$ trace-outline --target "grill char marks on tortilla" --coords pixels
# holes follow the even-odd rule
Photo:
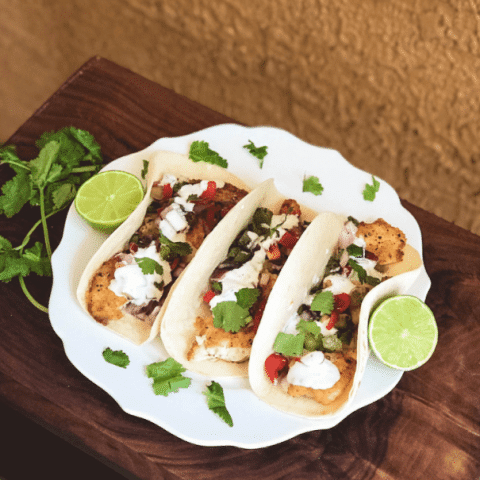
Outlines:
[[[89,312],[96,321],[104,325],[108,324],[110,320],[116,320],[123,317],[123,313],[120,308],[127,302],[126,298],[116,296],[114,292],[109,289],[110,282],[114,279],[114,274],[118,260],[114,257],[103,263],[99,269],[95,273],[91,281],[90,286],[87,292],[86,299],[87,307]]]
[[[358,226],[357,237],[363,236],[366,243],[366,250],[375,254],[378,258],[379,265],[386,265],[394,263],[401,262],[403,258],[406,242],[406,238],[403,232],[398,228],[392,226],[381,218],[372,223],[361,222]]]

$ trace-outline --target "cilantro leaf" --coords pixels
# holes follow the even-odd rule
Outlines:
[[[215,413],[231,427],[233,427],[233,420],[225,405],[225,401],[223,389],[219,383],[212,381],[211,384],[206,386],[206,390],[202,392],[207,398],[208,408]]]
[[[126,368],[130,362],[129,358],[127,354],[120,350],[114,351],[108,347],[102,353],[104,359],[109,363],[122,368]]]
[[[24,277],[32,271],[40,275],[52,276],[50,262],[41,243],[37,241],[33,248],[28,249],[24,252],[18,249],[13,248],[10,241],[0,235],[0,281],[8,282],[12,279],[18,276]]]
[[[278,353],[288,356],[300,356],[303,352],[303,347],[305,338],[305,334],[301,333],[297,334],[298,335],[283,333],[285,332],[279,332],[276,338],[273,346],[273,350]]]
[[[360,282],[363,284],[366,283],[375,286],[379,284],[381,280],[377,278],[372,276],[367,275],[367,273],[365,269],[354,260],[353,259],[349,259],[348,263],[356,273]]]
[[[197,162],[201,161],[213,164],[224,168],[228,168],[228,162],[223,158],[216,152],[210,149],[208,142],[202,141],[193,141],[190,147],[189,153],[189,157],[192,161]]]
[[[30,272],[30,268],[25,260],[18,251],[11,249],[9,250],[3,250],[0,254],[0,281],[7,282],[18,276],[26,276]]]
[[[321,328],[313,321],[308,321],[301,319],[296,326],[296,328],[300,333],[304,333],[305,334],[309,333],[317,337],[321,334]]]
[[[266,235],[270,233],[270,227],[273,216],[273,212],[267,208],[259,207],[254,213],[248,226],[248,230],[253,232],[260,236],[262,235]]]
[[[102,158],[100,146],[89,132],[70,126],[61,129],[55,132],[47,132],[43,133],[36,143],[37,148],[42,149],[51,141],[55,141],[60,145],[59,162],[69,170],[76,167],[80,166],[81,162],[86,162],[97,165],[102,164]]]
[[[148,172],[149,162],[149,161],[144,159],[143,162],[143,168],[141,172],[141,178],[144,179],[145,179]]]
[[[366,184],[363,192],[363,196],[365,200],[369,201],[373,201],[375,198],[376,194],[379,190],[380,186],[380,182],[372,175],[372,185]]]
[[[146,275],[157,273],[157,274],[162,275],[163,273],[163,268],[158,262],[153,259],[146,257],[141,258],[135,258],[136,262],[141,269],[143,274]]]
[[[2,187],[3,196],[0,196],[0,213],[4,214],[9,218],[10,218],[19,212],[25,204],[29,202],[32,196],[32,188],[30,176],[30,171],[19,170],[17,174],[10,180],[5,183]]]
[[[347,251],[350,256],[358,257],[362,257],[363,255],[363,248],[359,246],[352,244],[347,247]]]
[[[254,156],[259,159],[259,164],[260,168],[263,168],[263,164],[265,156],[268,154],[267,150],[268,146],[256,147],[254,144],[250,139],[248,144],[247,144],[242,147],[248,149],[250,153]]]
[[[53,205],[49,210],[53,208],[60,210],[75,198],[76,192],[76,187],[71,183],[65,183],[54,186],[56,187],[50,192],[48,189],[49,196],[52,199]]]
[[[244,326],[250,322],[252,318],[249,313],[248,309],[242,307],[233,301],[225,301],[217,304],[212,310],[214,318],[214,326],[217,328],[222,328],[224,331],[236,333]]]
[[[44,245],[37,241],[33,247],[25,250],[23,254],[23,258],[30,271],[35,273],[41,276],[52,276],[52,270],[50,261],[46,253]]]
[[[30,162],[31,174],[33,183],[38,187],[43,188],[47,182],[52,182],[58,180],[62,169],[62,165],[58,164],[53,165],[57,158],[60,150],[60,146],[58,142],[54,141],[51,141],[44,146],[40,151],[38,157]]]
[[[329,314],[333,311],[334,307],[334,294],[330,291],[323,291],[318,293],[317,293],[312,302],[311,306],[311,310],[315,311],[319,311],[325,314]]]
[[[159,238],[160,248],[160,255],[165,261],[170,261],[177,257],[183,257],[188,255],[192,253],[192,248],[190,244],[186,242],[174,242],[168,239],[165,235],[161,233]]]
[[[248,310],[254,305],[258,298],[260,291],[258,288],[243,288],[236,292],[237,304],[243,308]]]
[[[153,384],[152,386],[155,394],[166,396],[170,393],[174,392],[178,392],[179,388],[187,388],[191,383],[191,378],[181,375],[187,370],[181,364],[169,356],[165,361],[153,363],[146,367],[146,373],[148,377],[153,379]]]
[[[322,185],[320,183],[318,177],[314,176],[309,176],[311,177],[304,177],[303,182],[303,187],[302,191],[304,192],[308,192],[312,193],[317,196],[321,195],[322,194],[324,189]]]

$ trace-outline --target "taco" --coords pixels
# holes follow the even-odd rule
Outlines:
[[[279,281],[273,290],[252,348],[249,370],[250,384],[256,395],[269,404],[283,411],[306,417],[321,417],[336,414],[350,403],[358,389],[369,354],[367,337],[368,315],[374,303],[386,295],[402,293],[414,280],[422,262],[418,253],[407,244],[404,233],[381,219],[367,223],[329,213],[319,215],[309,227],[308,234],[301,238]]]
[[[238,202],[248,194],[248,187],[235,176],[219,166],[202,163],[193,163],[187,156],[166,152],[150,153],[146,196],[129,218],[104,243],[88,263],[81,278],[77,292],[78,300],[91,317],[103,325],[137,344],[155,337],[172,288],[204,240]]]
[[[311,210],[298,204],[295,200],[282,197],[276,190],[272,180],[267,180],[243,200],[243,211],[225,220],[222,224],[222,235],[207,239],[200,249],[198,255],[189,266],[189,275],[180,281],[169,303],[161,328],[161,338],[169,354],[189,370],[211,376],[247,376],[250,350],[271,291],[287,259],[310,221],[317,214]]]

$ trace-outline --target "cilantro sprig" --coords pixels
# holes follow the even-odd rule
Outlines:
[[[373,201],[375,198],[376,194],[379,190],[380,186],[380,182],[372,175],[372,185],[368,184],[368,182],[365,186],[365,188],[363,191],[363,196],[365,200],[369,201]]]
[[[208,142],[204,141],[193,141],[190,147],[189,153],[189,157],[192,161],[197,162],[201,161],[221,166],[221,167],[226,168],[228,167],[228,163],[226,159],[222,158],[218,153],[210,149]]]
[[[39,208],[40,220],[33,225],[20,245],[13,247],[9,240],[0,235],[0,280],[7,282],[17,277],[24,293],[33,305],[44,312],[48,312],[47,308],[37,302],[29,292],[25,284],[24,277],[31,273],[51,276],[51,258],[52,252],[47,223],[48,218],[67,207],[74,198],[80,185],[101,168],[102,158],[100,147],[90,133],[73,127],[66,127],[58,131],[44,133],[35,143],[40,152],[34,160],[26,161],[19,158],[13,145],[0,146],[0,165],[8,165],[15,173],[14,177],[3,184],[0,197],[0,213],[10,218],[17,214],[27,205]],[[30,241],[32,235],[39,226],[43,227],[44,245],[37,241],[32,248],[26,248]]]
[[[169,393],[178,392],[179,388],[186,388],[190,386],[191,382],[191,378],[182,375],[187,369],[173,358],[169,357],[165,361],[153,363],[146,366],[146,371],[147,377],[153,379],[153,383],[152,385],[154,393],[157,395],[167,396]]]
[[[102,353],[103,357],[105,361],[111,364],[122,368],[126,368],[130,364],[130,360],[127,354],[120,350],[113,351],[111,348],[107,347]]]
[[[259,164],[260,168],[263,168],[264,159],[267,154],[268,154],[267,150],[267,146],[256,147],[254,143],[250,140],[248,141],[250,142],[242,147],[245,148],[251,152],[249,153],[259,159]]]
[[[321,195],[322,194],[324,189],[322,185],[319,181],[318,177],[314,176],[305,177],[307,176],[305,176],[303,180],[303,186],[302,191],[305,192],[309,192],[317,196]]]
[[[249,310],[257,300],[260,293],[259,289],[255,288],[241,288],[236,294],[237,301],[226,301],[218,303],[212,310],[212,313],[214,317],[214,326],[217,328],[222,328],[224,331],[236,333],[244,326],[248,324],[252,319]]]
[[[159,240],[160,246],[160,254],[163,259],[167,261],[172,261],[174,258],[186,256],[192,253],[192,248],[190,244],[186,242],[174,242],[170,240],[161,232]]]
[[[334,307],[334,294],[330,291],[322,291],[317,293],[314,298],[311,304],[311,310],[315,311],[319,311],[325,314],[329,314],[333,311]]]
[[[159,275],[163,275],[163,267],[155,260],[148,257],[142,257],[140,258],[135,258],[135,260],[144,275],[151,275],[155,273]]]
[[[224,395],[223,388],[218,382],[212,381],[210,385],[207,385],[205,390],[202,392],[207,398],[208,408],[215,413],[231,427],[233,427],[233,420],[225,405],[225,400]]]

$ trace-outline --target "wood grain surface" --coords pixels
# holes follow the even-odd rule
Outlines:
[[[144,479],[254,479],[258,478],[273,479],[478,479],[480,475],[480,368],[478,354],[480,339],[480,238],[404,201],[405,207],[414,215],[422,229],[426,269],[433,283],[426,302],[434,311],[439,327],[439,344],[430,361],[418,370],[405,374],[396,388],[384,398],[352,414],[334,429],[306,433],[275,446],[251,450],[232,447],[202,447],[190,444],[147,421],[124,413],[110,396],[78,372],[66,358],[61,341],[52,330],[47,315],[41,313],[26,301],[16,280],[0,286],[0,410],[4,404],[60,436],[63,440],[105,461],[112,473]],[[143,148],[160,137],[183,135],[216,124],[234,121],[101,58],[93,58],[69,79],[7,142],[17,144],[19,156],[26,159],[36,157],[35,140],[42,132],[71,125],[88,130],[97,138],[107,161]],[[37,215],[33,209],[21,215],[21,220],[0,218],[0,234],[19,244]],[[51,281],[33,276],[26,281],[34,297],[43,304],[48,304]],[[62,213],[49,220],[53,249],[60,243],[66,214]],[[0,166],[0,184],[9,178],[9,170]],[[60,461],[52,450],[51,463]],[[0,478],[2,474],[2,453],[0,449]]]

